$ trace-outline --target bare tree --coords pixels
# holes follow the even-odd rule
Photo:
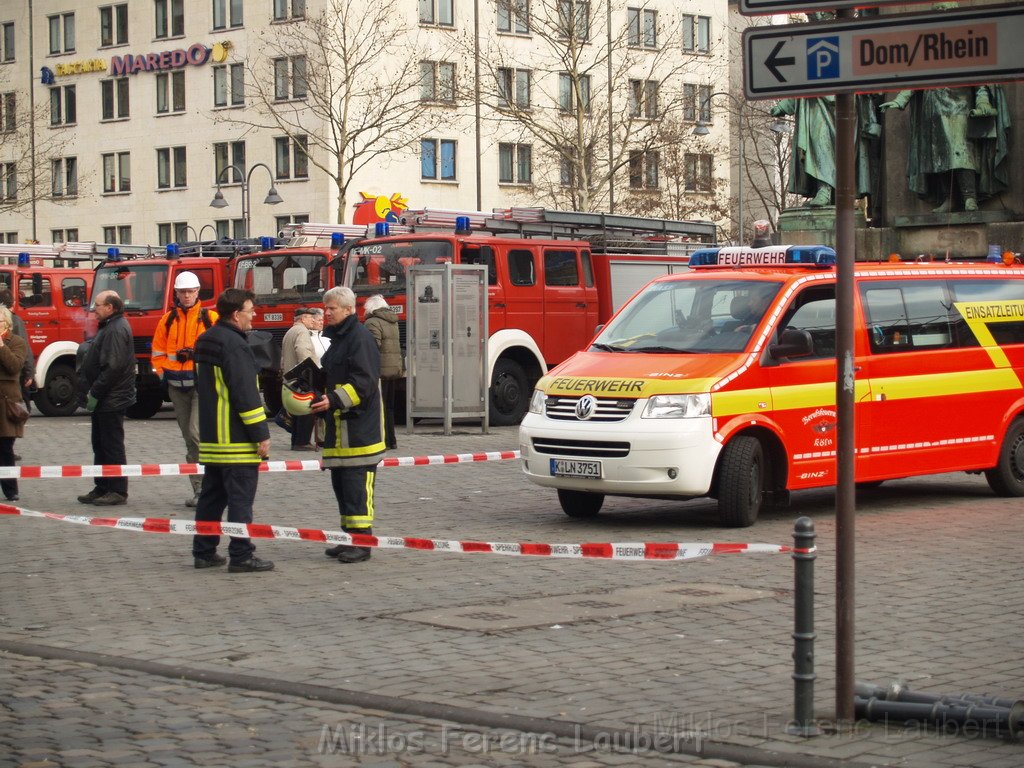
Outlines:
[[[656,36],[678,28],[679,18],[662,11],[653,25],[643,16],[629,16],[622,0],[602,4],[573,0],[493,0],[498,17],[529,31],[529,47],[524,49],[513,39],[497,36],[486,42],[481,58],[480,99],[490,120],[494,120],[497,141],[530,143],[534,154],[530,199],[579,210],[606,209],[631,160],[665,146],[663,123],[682,112],[687,104],[680,83],[694,78],[695,65],[698,57],[681,53],[678,45],[658,44]]]
[[[417,29],[408,27],[395,3],[362,4],[339,0],[328,0],[320,13],[305,19],[270,27],[258,42],[251,44],[246,64],[246,98],[252,100],[254,109],[242,119],[227,111],[216,114],[216,119],[245,126],[274,129],[303,145],[310,163],[328,176],[338,188],[337,224],[345,222],[348,188],[358,173],[389,153],[403,154],[411,150],[416,141],[444,119],[444,112],[431,108],[421,98],[421,71]]]

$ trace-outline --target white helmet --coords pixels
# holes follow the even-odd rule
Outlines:
[[[174,290],[185,289],[196,289],[200,288],[200,283],[198,278],[193,272],[187,271],[183,271],[178,273],[174,282]]]

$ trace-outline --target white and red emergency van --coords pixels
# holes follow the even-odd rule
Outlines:
[[[822,245],[761,248],[704,249],[692,255],[688,274],[658,278],[633,297],[585,348],[540,379],[519,434],[523,468],[530,481],[556,489],[563,511],[574,518],[596,515],[608,495],[682,499],[716,497],[723,525],[751,526],[766,503],[786,502],[790,491],[836,484],[835,253]],[[1014,263],[859,263],[855,265],[856,480],[860,483],[952,471],[983,472],[997,495],[1024,496],[1024,266]]]

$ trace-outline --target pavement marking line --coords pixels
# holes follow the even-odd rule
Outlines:
[[[203,465],[195,463],[176,464],[92,465],[48,465],[0,467],[0,479],[40,479],[106,477],[138,477],[200,475],[204,473]],[[520,450],[383,458],[378,464],[378,468],[440,465],[512,460],[520,458]],[[259,466],[259,472],[319,471],[324,469],[319,459],[306,460],[264,461]]]
[[[669,734],[654,745],[650,733],[635,726],[611,728],[570,721],[503,713],[456,705],[436,703],[404,696],[393,696],[232,672],[221,669],[207,669],[5,639],[0,639],[0,651],[27,657],[64,660],[169,678],[296,697],[363,709],[377,710],[489,728],[541,734],[553,734],[557,737],[591,743],[614,745],[627,755],[633,746],[644,752],[694,755],[707,759],[727,760],[744,765],[776,766],[794,768],[869,768],[869,764],[788,751],[782,752],[763,747],[746,746],[714,741],[700,733]]]
[[[674,561],[698,559],[714,554],[792,554],[793,547],[773,544],[726,542],[713,543],[653,542],[610,543],[602,542],[560,544],[464,541],[398,536],[374,536],[319,529],[298,528],[268,524],[250,524],[158,518],[114,518],[35,511],[0,503],[0,515],[40,518],[81,525],[149,533],[165,533],[185,535],[223,535],[261,539],[276,539],[341,544],[384,549],[409,549],[422,551],[452,553],[480,553],[514,556],[533,556],[578,559],[588,558],[633,561]]]

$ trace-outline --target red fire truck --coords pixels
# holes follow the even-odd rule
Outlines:
[[[546,210],[538,208],[497,209],[491,213],[433,210],[405,211],[400,225],[393,226],[387,235],[363,238],[343,247],[344,257],[332,265],[343,273],[330,275],[330,281],[350,286],[361,300],[380,292],[398,315],[404,347],[406,308],[406,268],[445,262],[488,265],[490,423],[497,425],[517,425],[525,413],[534,384],[552,366],[574,354],[628,297],[653,277],[685,269],[689,251],[715,239],[715,225],[710,223]]]

